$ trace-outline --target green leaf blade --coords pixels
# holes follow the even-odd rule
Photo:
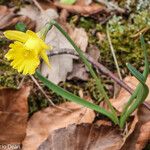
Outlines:
[[[111,119],[114,123],[116,123],[114,118],[112,114],[99,106],[89,102],[69,92],[56,85],[44,77],[43,77],[39,71],[36,71],[35,76],[36,74],[36,77],[42,81],[46,86],[57,94],[63,97],[64,98],[79,104],[86,107],[96,111],[106,116]]]

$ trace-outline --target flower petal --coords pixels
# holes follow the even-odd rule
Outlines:
[[[27,34],[31,37],[34,38],[39,38],[36,33],[30,30],[27,30],[26,33]]]
[[[11,40],[15,40],[18,41],[23,42],[23,43],[27,41],[29,37],[26,33],[19,31],[12,30],[8,30],[4,32],[4,36],[9,39]]]
[[[48,66],[49,68],[50,66],[50,65],[48,57],[46,53],[46,51],[42,50],[44,51],[41,51],[40,55],[41,57],[45,62]]]

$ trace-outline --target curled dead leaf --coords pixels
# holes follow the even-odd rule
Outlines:
[[[46,139],[51,132],[57,129],[61,128],[66,127],[70,124],[76,123],[74,124],[83,123],[92,123],[95,117],[95,113],[91,110],[76,104],[71,102],[68,102],[61,104],[58,106],[67,109],[69,110],[59,109],[56,107],[49,107],[38,112],[34,114],[31,118],[28,123],[27,131],[25,140],[23,142],[23,150],[36,150],[43,141],[46,140]]]
[[[24,138],[25,136],[26,127],[28,115],[28,108],[27,97],[29,96],[30,88],[25,86],[20,89],[19,90],[7,88],[8,89],[1,89],[0,92],[0,144],[9,144],[13,143],[20,144]]]
[[[84,28],[76,28],[71,32],[69,34],[70,36],[79,48],[84,52],[85,52],[88,45],[88,36]]]
[[[25,16],[20,16],[16,14],[15,14],[13,9],[10,9],[5,6],[2,6],[1,4],[0,9],[0,21],[1,19],[0,23],[0,27],[1,31],[3,29],[10,29],[14,28],[14,27],[18,22],[22,22],[22,23],[26,24],[27,28],[30,29],[34,29],[35,27],[35,22],[30,19],[29,17]]]

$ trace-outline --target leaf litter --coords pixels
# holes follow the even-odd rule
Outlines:
[[[28,106],[27,99],[29,95],[30,91],[30,87],[26,86],[23,86],[22,88],[18,90],[16,89],[6,88],[0,89],[0,143],[3,144],[21,144],[24,138],[26,133],[26,129],[28,117]]]
[[[92,123],[95,117],[95,113],[91,110],[76,104],[71,102],[66,102],[59,105],[59,107],[60,107],[68,109],[68,111],[59,109],[55,107],[49,107],[40,111],[39,111],[32,116],[28,122],[28,124],[26,132],[26,137],[23,142],[23,148],[24,150],[28,150],[33,149],[31,150],[36,150],[39,146],[48,136],[51,132],[57,129],[65,127],[67,127],[69,124]]]
[[[0,30],[5,29],[5,30],[8,29],[14,29],[15,25],[20,22],[24,23],[27,27],[29,29],[34,30],[35,26],[35,22],[28,17],[23,14],[22,15],[18,15],[14,12],[15,10],[16,9],[11,9],[5,6],[2,6],[1,4],[0,9],[0,21],[1,19],[0,26]]]
[[[2,107],[0,107],[1,121],[1,125],[4,124],[8,127],[8,131],[2,127],[0,141],[6,143],[21,143],[24,138],[23,149],[55,149],[59,149],[63,146],[67,149],[84,149],[99,150],[97,149],[108,150],[110,149],[115,150],[142,150],[150,138],[150,130],[149,126],[150,124],[149,111],[145,106],[141,105],[130,118],[127,124],[124,132],[111,124],[107,125],[106,120],[100,119],[101,125],[97,126],[93,122],[95,119],[95,114],[93,111],[72,103],[67,102],[59,105],[68,109],[68,112],[54,107],[49,107],[36,113],[29,119],[26,132],[26,138],[25,135],[25,131],[28,117],[27,112],[27,98],[29,94],[29,89],[23,87],[19,90],[5,89],[0,90],[0,98]],[[38,30],[48,21],[52,19],[61,20],[58,13],[57,8],[68,11],[66,13],[73,13],[85,16],[89,16],[93,14],[104,12],[106,10],[105,6],[93,3],[85,0],[86,1],[77,1],[76,4],[67,6],[57,3],[54,4],[53,8],[48,6],[47,9],[40,10],[40,9],[32,5],[23,6],[17,14],[13,10],[3,6],[0,7],[1,11],[0,16],[2,20],[0,24],[1,29],[14,28],[14,25],[18,22],[24,22],[28,27],[28,29],[34,29],[36,22],[36,30]],[[48,70],[42,63],[41,69],[43,73],[52,81],[57,84],[61,81],[65,81],[68,73],[72,71],[78,72],[73,69],[73,57],[66,55],[62,56],[53,56],[50,60],[54,69]],[[79,27],[72,27],[67,24],[67,17],[62,24],[67,32],[71,31],[72,38],[84,52],[87,51],[88,42],[89,40],[87,35],[83,28]],[[46,40],[47,42],[52,44],[54,49],[60,50],[64,48],[73,49],[59,32],[54,27]],[[121,89],[120,93],[116,99],[111,99],[113,106],[118,110],[118,114],[121,112],[124,104],[128,99],[130,95],[125,90]],[[128,77],[124,80],[130,87],[134,89],[138,82],[132,77]],[[82,79],[82,75],[78,74],[74,76]],[[99,53],[91,52],[91,55],[100,55]],[[146,102],[150,104],[150,99],[149,95]],[[9,93],[13,97],[11,102],[9,98]],[[147,82],[148,86],[150,85],[149,81],[150,77],[149,77]],[[85,67],[84,70],[80,70],[87,73]],[[12,123],[12,127],[8,125]],[[9,136],[11,132],[12,137]],[[3,134],[5,130],[6,134]],[[95,59],[100,59],[96,57]]]

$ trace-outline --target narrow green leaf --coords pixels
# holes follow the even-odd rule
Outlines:
[[[142,75],[144,74],[142,74],[135,68],[130,64],[128,62],[127,66],[130,71],[132,74],[133,75],[141,82],[144,82],[145,80],[144,76]]]
[[[140,82],[137,87],[133,94],[131,96],[127,104],[126,105],[124,110],[121,115],[120,120],[120,124],[119,124],[121,128],[123,128],[125,123],[128,118],[143,101],[145,101],[145,100],[148,95],[149,91],[148,87],[145,83],[149,73],[149,64],[147,56],[147,52],[146,47],[143,36],[141,35],[140,39],[141,43],[141,46],[144,52],[145,64],[145,65],[144,69],[143,74],[142,74],[133,67],[132,65],[128,64],[127,66],[130,71],[139,81]]]
[[[150,70],[149,69],[149,64],[148,59],[147,55],[148,57],[146,46],[143,35],[140,36],[141,46],[144,52],[145,64],[143,75],[145,77],[145,81],[148,75]]]
[[[74,102],[84,106],[91,109],[96,111],[106,116],[111,119],[114,123],[116,123],[114,117],[111,113],[107,111],[103,108],[99,106],[89,102],[71,93],[56,85],[44,77],[43,77],[39,71],[36,71],[35,76],[36,74],[37,78],[41,80],[44,84],[45,85],[54,92],[59,95],[66,99]]]

